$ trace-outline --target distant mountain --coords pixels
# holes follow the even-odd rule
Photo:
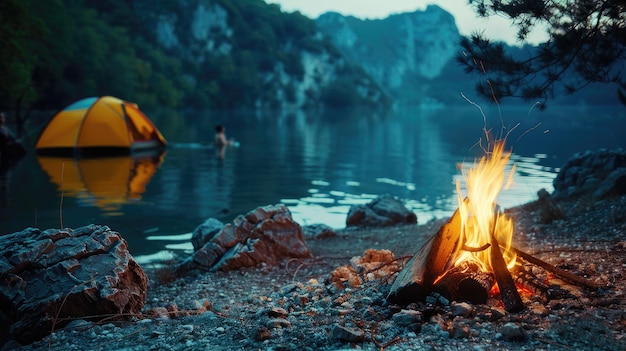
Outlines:
[[[453,16],[449,13],[436,5],[430,5],[423,11],[395,14],[383,19],[372,20],[368,19],[364,20],[331,12],[323,14],[316,19],[318,29],[335,44],[344,56],[360,66],[391,96],[399,103],[418,104],[467,104],[461,94],[481,100],[487,100],[476,95],[475,86],[480,77],[467,74],[461,65],[456,62],[455,57],[462,49],[459,44],[460,35]],[[548,102],[552,104],[617,104],[615,86],[597,84],[591,89],[586,89],[573,95],[564,94],[560,85],[555,86],[555,97]],[[534,47],[504,46],[511,55],[519,57],[529,56]],[[503,103],[512,104],[530,104],[520,99],[509,98]]]
[[[423,11],[393,15],[381,20],[363,20],[353,17],[346,17],[334,12],[326,13],[317,18],[316,22],[320,31],[330,38],[340,51],[348,58],[359,64],[368,73],[392,96],[404,101],[420,101],[429,98],[430,85],[441,76],[449,62],[453,60],[458,51],[459,33],[452,15],[437,6],[431,5]]]

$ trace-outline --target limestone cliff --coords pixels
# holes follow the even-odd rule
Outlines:
[[[260,1],[185,0],[175,7],[153,7],[148,10],[154,13],[155,22],[151,25],[154,36],[161,47],[184,62],[190,82],[199,89],[213,85],[214,89],[221,89],[220,94],[240,95],[241,99],[240,105],[258,108],[304,108],[325,105],[368,105],[382,107],[389,104],[390,100],[369,75],[344,59],[342,54],[318,32],[313,21],[297,13],[293,14],[282,13],[276,5],[268,5]],[[334,99],[334,93],[339,90],[346,95],[341,99]],[[223,78],[224,70],[233,70],[232,77]],[[349,92],[343,92],[339,87],[348,87]]]
[[[405,100],[428,99],[428,86],[441,75],[445,68],[459,51],[459,33],[453,16],[438,6],[430,5],[425,10],[393,15],[381,20],[363,20],[330,12],[322,15],[316,20],[318,27],[324,34],[330,37],[333,42],[346,57],[358,63],[385,89],[393,96]]]

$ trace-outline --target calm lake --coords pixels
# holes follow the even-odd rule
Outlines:
[[[461,175],[459,166],[468,167],[484,152],[476,142],[485,144],[484,125],[496,135],[508,133],[507,144],[512,149],[511,166],[515,164],[514,185],[500,194],[499,203],[504,209],[536,199],[536,191],[544,187],[551,193],[553,177],[572,154],[589,149],[626,147],[626,117],[622,106],[611,109],[551,106],[544,113],[531,108],[483,107],[485,116],[474,106],[431,108],[405,108],[383,115],[365,111],[339,111],[323,113],[245,113],[209,112],[158,114],[146,111],[170,143],[164,154],[140,159],[121,157],[79,161],[37,157],[32,149],[39,131],[31,132],[25,139],[29,154],[1,179],[0,235],[34,227],[45,229],[63,227],[76,228],[92,223],[108,225],[128,241],[131,252],[140,263],[169,259],[171,252],[191,250],[190,233],[207,218],[214,217],[226,223],[258,206],[283,203],[289,207],[296,221],[303,225],[321,223],[342,229],[350,205],[366,203],[381,194],[395,195],[417,214],[420,223],[450,215],[457,208],[455,182]],[[215,124],[225,124],[227,136],[235,138],[241,145],[229,148],[221,159],[212,145]]]

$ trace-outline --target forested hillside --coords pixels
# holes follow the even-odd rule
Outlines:
[[[315,22],[298,13],[283,13],[277,5],[267,5],[263,0],[166,0],[162,1],[136,0],[3,0],[1,4],[0,73],[6,73],[0,87],[0,108],[17,110],[29,108],[58,109],[84,96],[113,95],[151,107],[180,108],[275,108],[287,107],[308,108],[326,105],[348,105],[367,104],[382,107],[389,104],[389,100],[363,70],[347,62],[330,42],[317,33]]]

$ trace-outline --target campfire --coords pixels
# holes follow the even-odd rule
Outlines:
[[[510,152],[505,151],[505,140],[495,142],[490,150],[468,170],[463,170],[463,178],[467,195],[462,193],[461,181],[457,181],[458,207],[450,220],[439,229],[407,263],[404,269],[400,271],[391,289],[388,299],[392,302],[407,304],[412,302],[425,301],[427,297],[440,296],[450,301],[469,301],[475,303],[485,303],[490,296],[499,296],[507,312],[516,312],[522,310],[524,305],[512,274],[519,269],[518,258],[539,266],[571,282],[589,287],[598,288],[593,283],[550,265],[512,246],[514,231],[513,220],[501,212],[497,204],[497,197],[501,190],[508,188],[513,180],[514,166],[509,175],[505,176],[505,170],[510,158]]]

